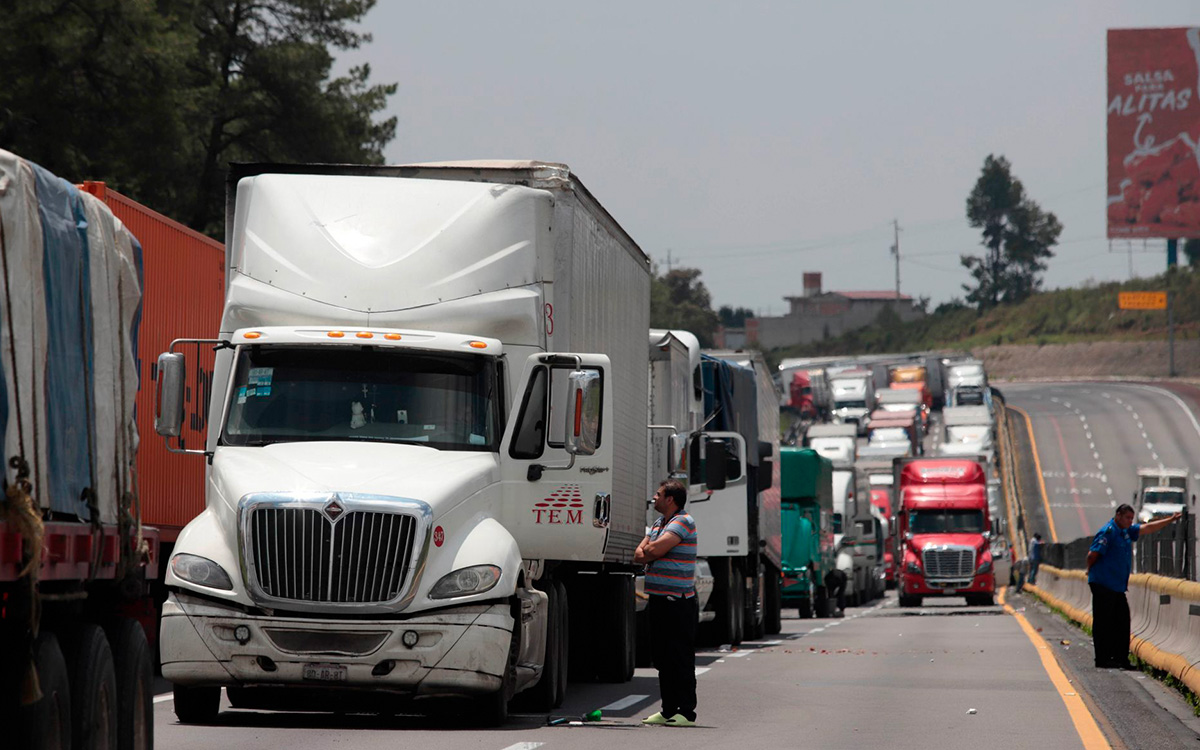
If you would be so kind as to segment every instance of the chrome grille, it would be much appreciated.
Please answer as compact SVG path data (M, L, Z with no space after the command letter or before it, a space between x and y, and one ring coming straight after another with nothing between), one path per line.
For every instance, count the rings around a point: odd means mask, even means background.
M303 602L344 603L381 603L396 600L404 589L416 538L417 519L409 514L371 511L350 511L331 522L320 510L309 508L289 508L257 507L252 509L249 521L250 553L257 584L262 592L273 598Z
M968 547L953 547L951 548L927 548L923 550L923 561L926 577L931 578L973 578L975 567L975 550Z

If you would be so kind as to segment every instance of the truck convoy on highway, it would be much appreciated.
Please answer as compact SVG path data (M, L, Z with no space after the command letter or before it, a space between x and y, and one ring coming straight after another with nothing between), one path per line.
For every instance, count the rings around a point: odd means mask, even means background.
M309 686L363 689L409 697L469 698L482 722L503 721L510 697L527 689L544 708L560 703L568 676L626 681L634 670L634 549L644 534L647 487L648 258L566 166L540 162L490 162L407 167L251 166L233 170L229 179L226 299L217 340L179 343L161 357L158 432L173 441L181 428L189 347L217 348L204 445L173 445L207 464L207 508L182 531L170 560L161 636L162 670L175 686L175 711L187 723L213 720L223 685L236 705L286 707Z
M987 493L987 477L980 460L921 458L917 459L897 459L894 464L894 487L898 494L899 534L902 540L902 553L897 561L900 567L899 602L902 607L920 606L923 598L933 596L965 596L968 605L992 604L995 587L990 547L991 529Z
M832 462L812 449L786 447L781 449L781 494L783 533L782 601L785 606L797 608L800 618L827 617L830 613L826 576L833 570L835 549L833 529Z
M1187 507L1188 499L1187 483L1188 479L1188 469L1158 467L1156 468L1138 468L1137 473L1139 489L1133 494L1134 505L1138 515L1139 522L1144 523L1182 511Z
M224 270L222 246L96 182L74 186L9 152L0 151L0 245L4 283L0 298L4 402L0 426L5 435L5 492L0 501L0 710L15 748L153 747L152 673L158 637L156 609L163 595L161 551L169 548L179 528L203 507L203 464L188 465L149 437L153 434L155 355L175 334L198 335L216 328ZM199 386L186 394L193 404L207 401L210 353L194 362ZM195 422L183 426L187 435L201 430Z
M709 605L715 616L700 629L701 640L731 645L781 631L780 575L782 563L779 468L780 396L761 353L714 351L702 354L706 438L737 437L736 462L731 460L727 487L713 492L710 498L690 507L699 528L707 529L697 542L697 556L706 559L713 573L714 589Z

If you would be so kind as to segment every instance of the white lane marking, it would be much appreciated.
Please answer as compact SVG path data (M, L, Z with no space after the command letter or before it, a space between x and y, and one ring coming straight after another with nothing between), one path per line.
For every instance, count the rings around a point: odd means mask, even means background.
M1093 436L1091 432L1087 431L1086 433L1085 431L1085 436L1088 440L1092 440Z
M1094 451L1093 454L1093 456L1095 460L1099 460L1100 456L1099 453Z
M1143 438L1149 440L1147 432L1143 431L1141 434L1141 435Z
M695 670L695 676L699 676L711 670L709 667L697 667Z
M540 742L518 742L503 749L506 750L535 750L543 746L546 743Z
M1159 455L1157 453L1153 452L1152 452L1152 459L1156 461L1160 460L1159 459Z
M1139 420L1137 424L1139 429L1144 429L1144 423L1140 421Z
M1175 394L1165 389L1137 384L1128 384L1128 387L1132 387L1166 396L1174 401L1188 417L1197 433L1200 437L1200 423L1190 408Z
M754 652L747 650L729 653L726 658L736 658L745 657L750 655Z
M153 699L153 703L155 704L173 701L173 693L164 693L166 694L156 695Z
M616 711L626 709L642 702L650 697L649 695L639 694L633 694L625 697L608 705L601 707L600 711Z
M773 640L771 641L766 641L759 644L762 646L773 646L780 645L785 642L781 640Z
M1148 449L1153 450L1153 445L1151 442L1147 441L1147 445L1146 443Z
M1090 442L1089 444L1089 448L1093 450L1095 450L1095 444L1094 442Z
M1109 495L1113 495L1113 491L1111 487L1107 487L1106 489L1106 493Z

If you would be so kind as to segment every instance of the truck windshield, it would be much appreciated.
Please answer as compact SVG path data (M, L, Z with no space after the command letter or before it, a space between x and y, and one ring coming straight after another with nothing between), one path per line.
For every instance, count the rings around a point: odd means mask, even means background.
M909 516L909 527L913 534L947 533L981 533L984 529L983 513L979 510L951 509L932 509L912 511Z
M327 441L412 442L443 450L498 451L500 436L497 366L491 357L369 347L256 346L242 348L237 359L232 397L221 439L223 445L256 446L282 442Z
M1149 504L1153 503L1182 504L1184 501L1184 493L1180 491L1160 490L1149 490L1144 493L1143 503Z

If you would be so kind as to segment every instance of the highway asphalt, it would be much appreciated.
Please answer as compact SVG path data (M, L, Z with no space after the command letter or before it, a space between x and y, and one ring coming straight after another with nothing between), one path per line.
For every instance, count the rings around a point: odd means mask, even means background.
M1200 424L1177 396L1157 386L1123 383L1017 383L999 385L1009 404L1028 414L1031 422L1053 525L1037 529L1061 542L1092 535L1111 517L1117 505L1131 502L1137 487L1136 469L1160 466L1189 469L1192 490L1200 476Z
M782 635L735 650L702 651L698 656L699 728L685 729L640 726L637 720L657 709L657 687L653 670L639 670L633 682L622 685L572 684L562 716L604 707L605 721L598 725L546 727L546 714L516 716L502 729L470 729L450 720L352 715L277 713L226 708L212 727L183 726L176 722L168 692L159 697L155 713L158 746L182 750L219 747L304 748L489 748L497 750L634 747L876 748L926 750L931 747L1086 747L1067 705L1082 706L1080 695L1063 677L1057 683L1043 657L1051 648L1043 638L1037 644L1016 616L1000 607L964 607L961 599L931 600L920 609L899 609L894 592L864 608L850 608L845 618L803 620L787 617Z

